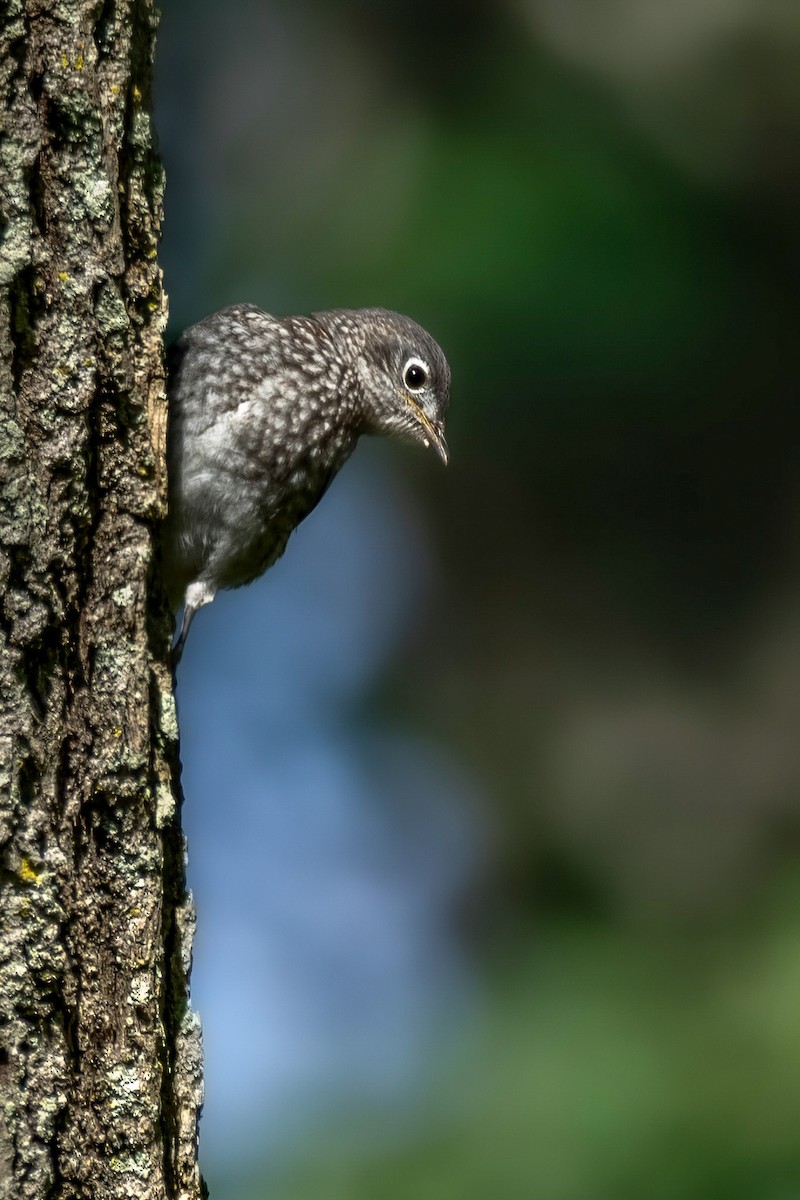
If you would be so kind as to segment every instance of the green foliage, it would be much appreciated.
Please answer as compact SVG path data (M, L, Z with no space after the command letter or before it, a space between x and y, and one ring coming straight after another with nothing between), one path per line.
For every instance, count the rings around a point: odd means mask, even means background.
M407 1200L483 1200L490 1195L512 1200L704 1200L723 1195L729 1200L794 1196L800 1186L800 1151L796 1122L800 1095L800 875L786 878L755 912L726 927L677 934L663 928L615 927L593 921L551 921L530 932L489 970L490 987L485 1008L446 1074L422 1103L415 1126L391 1137L372 1113L354 1111L331 1139L305 1145L281 1178L269 1173L233 1193L234 1200Z

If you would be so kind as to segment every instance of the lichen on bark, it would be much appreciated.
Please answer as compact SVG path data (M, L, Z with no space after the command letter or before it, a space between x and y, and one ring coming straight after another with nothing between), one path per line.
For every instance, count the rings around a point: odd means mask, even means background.
M193 1200L202 1194L195 1144L202 1083L199 1027L187 1000L193 914L185 886L178 780L177 733L169 667L169 622L154 573L154 537L165 501L165 406L162 345L165 305L157 259L163 185L149 111L156 17L152 0L7 0L0 45L0 81L5 125L0 154L0 736L0 1195L15 1200L79 1197Z

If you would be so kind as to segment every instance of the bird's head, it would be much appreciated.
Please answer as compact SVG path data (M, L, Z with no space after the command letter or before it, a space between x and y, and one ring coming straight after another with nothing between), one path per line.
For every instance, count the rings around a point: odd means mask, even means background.
M449 402L451 376L448 363L440 347L423 328L405 316L383 309L371 308L340 315L345 323L344 336L353 343L350 348L354 352L365 432L401 436L433 448L446 465L449 455L444 429L445 417Z

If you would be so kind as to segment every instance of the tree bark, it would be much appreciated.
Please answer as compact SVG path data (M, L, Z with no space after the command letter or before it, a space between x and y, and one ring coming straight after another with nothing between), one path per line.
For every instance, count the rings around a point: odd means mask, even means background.
M151 73L156 23L154 0L6 0L0 63L0 87L5 125L0 155L0 402L0 1113L0 1195L3 1199L194 1200L203 1193L195 1154L202 1081L199 1025L187 1002L193 915L184 880L175 711L168 663L170 622L154 576L154 533L165 504L164 299L156 257L163 187L150 116Z

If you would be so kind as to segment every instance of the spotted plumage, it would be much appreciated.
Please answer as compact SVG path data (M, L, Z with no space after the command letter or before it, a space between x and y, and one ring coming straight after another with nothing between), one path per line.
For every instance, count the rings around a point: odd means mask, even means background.
M282 555L290 534L316 504L363 434L397 434L432 446L447 463L444 420L449 400L450 370L437 342L412 320L384 309L340 310L300 317L275 318L253 305L234 305L215 313L187 330L168 354L169 431L169 511L163 538L165 576L172 608L185 607L175 654L178 659L195 612L213 599L218 589L238 587L257 577Z

